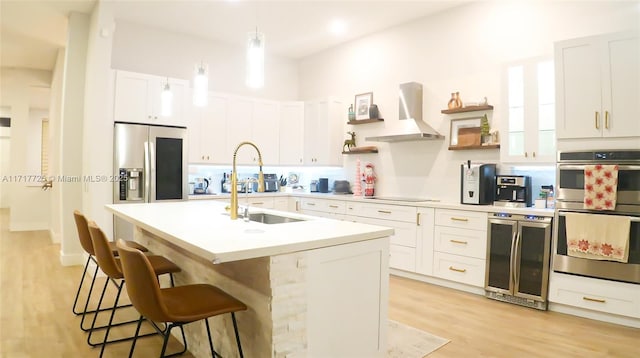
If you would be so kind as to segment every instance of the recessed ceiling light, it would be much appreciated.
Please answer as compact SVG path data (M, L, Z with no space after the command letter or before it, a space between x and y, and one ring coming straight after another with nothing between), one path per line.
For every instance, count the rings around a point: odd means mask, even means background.
M330 22L329 27L329 31L334 34L336 35L340 35L345 34L347 29L347 25L345 21L341 19L335 19Z

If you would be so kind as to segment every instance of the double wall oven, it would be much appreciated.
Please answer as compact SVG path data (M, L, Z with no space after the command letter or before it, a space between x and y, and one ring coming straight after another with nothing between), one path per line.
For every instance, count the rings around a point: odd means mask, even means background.
M600 150L598 151L581 151L559 152L557 160L557 187L556 208L553 241L553 271L632 283L640 284L640 150ZM611 261L603 261L569 256L567 248L566 215L571 212L586 213L594 215L615 215L626 216L630 218L629 247L628 262L624 263ZM618 179L616 205L614 210L600 211L583 209L585 166L594 164L613 165L618 165Z

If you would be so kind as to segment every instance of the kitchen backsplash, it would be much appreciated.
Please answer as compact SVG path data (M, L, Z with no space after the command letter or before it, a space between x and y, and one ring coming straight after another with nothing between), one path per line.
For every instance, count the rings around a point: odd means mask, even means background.
M532 195L533 199L538 198L542 185L553 185L555 192L556 180L556 166L525 167L498 165L498 175L517 175L530 176L532 184Z
M298 185L301 185L305 191L309 191L309 184L311 180L316 180L321 177L329 179L329 189L332 190L334 181L348 179L345 175L343 168L310 167L273 167L263 166L263 173L270 174L275 173L278 177L282 177L288 179L291 173L298 175ZM194 182L196 178L202 177L207 178L211 178L211 184L213 192L217 193L221 193L221 183L224 173L228 174L232 171L230 166L191 165L189 165L189 182ZM251 166L249 167L238 167L238 179L244 179L251 177L257 173L258 168ZM288 181L287 186L291 187L293 185Z
M288 178L290 173L297 174L299 179L299 185L303 185L304 191L309 191L309 184L311 180L316 180L321 177L325 177L329 179L329 189L332 190L335 180L348 180L353 187L353 169L314 167L270 167L264 166L263 173L274 173L279 177ZM539 192L543 185L555 185L556 175L556 170L555 166L511 166L498 164L498 175L524 175L532 177L532 192L533 198L537 198ZM197 177L211 178L211 186L214 193L221 193L221 181L224 174L231 172L231 166L189 165L189 182L194 182ZM257 172L257 168L251 167L238 167L238 174L240 179L250 177ZM443 197L459 198L459 193L457 192L450 195L440 195ZM402 192L405 196L411 194ZM291 186L290 182L287 186Z

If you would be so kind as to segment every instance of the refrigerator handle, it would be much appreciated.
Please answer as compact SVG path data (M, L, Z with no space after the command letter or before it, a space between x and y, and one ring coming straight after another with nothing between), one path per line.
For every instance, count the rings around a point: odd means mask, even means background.
M156 178L155 157L155 153L154 141L149 141L149 174L150 182L148 187L149 193L149 198L148 202L152 202L155 201L154 194L156 190L155 186L156 184Z
M516 282L515 275L515 268L514 264L515 252L515 247L517 235L517 231L514 231L512 235L510 255L510 283L513 283L515 286L515 280Z
M514 254L514 263L513 267L515 287L514 288L514 293L519 289L520 261L520 257L519 259L520 253L521 239L521 235L520 231L518 231L516 237L515 247Z
M144 202L150 202L150 185L151 181L150 176L151 169L150 168L150 144L147 140L144 143L144 198Z

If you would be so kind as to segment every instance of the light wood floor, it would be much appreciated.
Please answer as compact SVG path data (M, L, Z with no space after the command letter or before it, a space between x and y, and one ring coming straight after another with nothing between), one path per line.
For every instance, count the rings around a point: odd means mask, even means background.
M544 312L495 301L478 296L393 276L390 281L390 318L452 340L448 344L428 357L640 357L640 329L636 329L584 319L553 312ZM8 211L0 209L0 357L97 357L99 350L90 348L86 343L86 334L79 329L80 318L71 313L72 302L82 271L82 267L63 267L59 262L60 245L51 243L46 232L29 232L9 233L8 228ZM161 337L150 337L138 341L135 357L158 357L161 347ZM105 357L122 357L127 355L130 342L107 345ZM118 313L119 318L137 318L137 314L130 308ZM132 333L134 326L118 329L114 334L120 336ZM173 339L168 352L177 351L181 346Z

